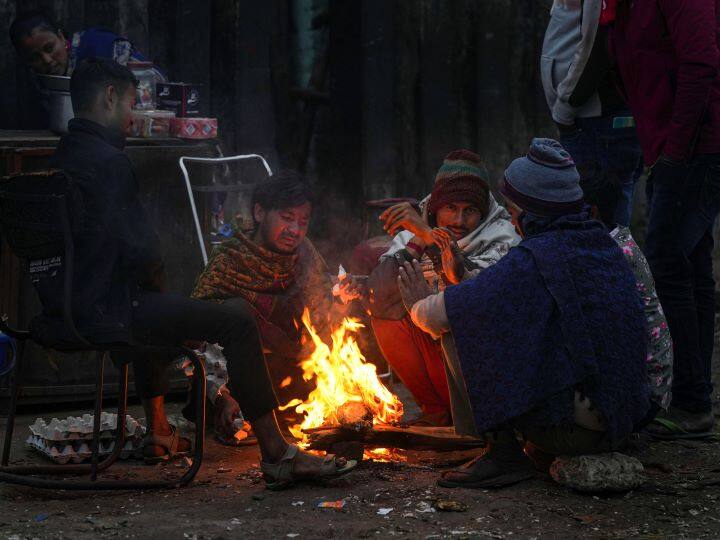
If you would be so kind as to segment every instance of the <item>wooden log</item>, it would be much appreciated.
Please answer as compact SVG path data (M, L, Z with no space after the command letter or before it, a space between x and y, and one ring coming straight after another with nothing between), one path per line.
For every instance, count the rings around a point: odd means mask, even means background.
M344 442L360 442L369 447L384 447L408 449L421 449L443 451L477 448L484 446L484 441L476 438L456 435L453 427L400 427L385 425L375 425L372 430L362 433L346 430L336 426L315 428L307 431L310 449L326 450L337 443Z

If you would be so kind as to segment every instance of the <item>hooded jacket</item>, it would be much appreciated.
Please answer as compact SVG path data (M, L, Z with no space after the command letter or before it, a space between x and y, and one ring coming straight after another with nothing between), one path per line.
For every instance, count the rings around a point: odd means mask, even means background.
M541 60L541 78L546 98L553 120L559 124L570 125L578 118L594 118L626 107L616 87L606 44L606 29L599 26L603 0L555 0L550 13L551 17L544 38Z

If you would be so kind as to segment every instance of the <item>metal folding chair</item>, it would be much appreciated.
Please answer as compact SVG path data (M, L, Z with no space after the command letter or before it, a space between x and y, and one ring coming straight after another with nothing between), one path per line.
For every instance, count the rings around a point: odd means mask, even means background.
M51 279L62 280L63 294L63 340L55 343L40 338L31 331L17 329L10 326L5 315L0 318L0 331L16 339L18 343L17 356L9 384L10 401L0 466L0 482L39 488L74 490L105 490L173 488L185 485L192 481L202 464L205 422L205 373L203 361L188 347L151 347L135 343L94 344L80 333L76 327L72 309L73 287L73 260L74 254L73 231L82 218L82 199L70 178L61 171L20 174L5 178L0 183L0 227L14 253L29 267L37 268L37 261L53 266L57 271L53 277L34 274L34 280ZM97 480L98 473L105 471L117 460L124 445L128 384L128 362L120 364L120 377L117 421L113 451L100 462L99 456L100 420L102 410L105 360L110 353L142 352L142 351L162 354L187 355L194 367L194 387L196 393L196 427L193 464L180 478L152 481L109 481ZM44 347L66 352L96 351L97 374L91 464L40 466L9 466L25 343L31 339ZM89 481L74 481L40 478L36 475L89 475Z
M179 159L179 166L183 175L194 220L195 226L204 266L208 264L208 259L206 247L195 200L194 192L202 192L207 193L251 191L255 186L255 184L224 184L202 185L194 185L191 183L186 163L193 162L214 164L227 163L237 161L253 159L259 159L262 163L268 174L271 177L273 173L267 162L262 156L255 154L248 154L214 158L205 158L184 156Z

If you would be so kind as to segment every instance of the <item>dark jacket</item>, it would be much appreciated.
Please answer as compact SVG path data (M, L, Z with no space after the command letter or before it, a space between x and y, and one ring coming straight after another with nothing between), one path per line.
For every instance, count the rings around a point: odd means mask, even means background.
M123 150L125 138L90 120L74 119L69 122L69 133L62 138L50 165L65 171L77 186L82 196L84 214L79 227L73 234L75 249L74 264L73 309L77 325L91 340L101 342L126 341L129 337L131 297L134 290L140 287L150 290L161 290L163 279L162 263L158 250L158 239L139 200L138 185L131 162ZM63 294L61 283L50 280L50 285L39 291L47 320L59 317Z
M606 27L599 27L602 4L602 0L554 0L550 13L551 17L544 38L541 60L541 78L547 102L555 122L566 125L573 124L577 118L592 118L604 116L628 109L616 87L615 74L607 53Z
M637 131L642 147L644 160L647 165L653 164L662 153L675 160L686 160L694 155L720 153L720 85L718 40L720 0L626 0L620 4L611 37L611 48L617 62L630 107L637 124Z
M444 295L445 306L464 375L478 431L515 427L521 430L573 424L575 391L585 396L604 417L611 442L615 443L624 439L647 413L649 406L646 363L647 337L645 317L633 274L621 251L602 225L584 213L553 219L524 216L523 227L526 237L502 259L477 277L446 289Z

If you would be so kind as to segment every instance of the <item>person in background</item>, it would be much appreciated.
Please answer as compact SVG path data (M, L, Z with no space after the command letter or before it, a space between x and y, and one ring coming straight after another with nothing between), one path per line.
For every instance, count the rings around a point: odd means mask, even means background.
M712 257L714 243L713 228L720 206L720 0L681 2L670 0L619 1L612 31L612 50L637 127L645 164L649 167L648 188L649 216L644 250L655 280L658 296L666 315L674 345L673 401L667 412L661 412L647 430L659 438L705 438L713 435L715 422L712 405L711 363L713 355L715 324L715 286Z
M109 60L91 58L76 68L70 81L71 95L76 116L69 123L69 133L62 137L51 164L70 175L82 194L86 227L74 231L76 281L73 300L78 328L90 341L104 343L148 343L156 345L179 345L189 340L220 343L227 357L230 376L229 391L241 405L257 437L261 455L261 466L268 489L280 489L302 480L316 480L336 477L352 470L357 463L340 458L311 456L286 441L279 428L275 414L278 404L270 381L258 331L251 313L240 306L226 306L163 292L163 265L158 249L159 240L139 199L138 181L129 158L124 152L125 130L131 119L137 80L127 68ZM143 443L143 452L147 462L167 460L189 450L190 443L169 424L164 408L164 394L167 387L167 367L175 359L142 352L133 355L136 388L146 415L147 433ZM63 330L64 323L57 307L62 301L62 285L40 291L45 313L37 327L46 337Z
M417 262L404 262L398 277L402 298L416 326L436 336L451 334L455 353L447 356L448 372L456 374L464 394L458 397L471 417L473 431L461 434L484 435L488 442L486 452L468 464L443 474L438 484L445 487L489 488L506 486L535 476L533 464L522 448L530 454L572 455L608 452L621 447L649 410L646 362L646 323L634 276L621 251L600 222L591 218L585 205L576 167L568 153L553 139L534 139L526 156L513 161L506 170L501 191L523 240L498 262L473 278L433 295Z
M617 176L622 185L622 197L612 221L623 226L629 226L632 214L633 194L635 183L641 163L641 152L632 117L617 87L617 77L607 52L607 25L610 21L617 0L555 0L550 13L550 20L545 35L541 59L541 76L547 102L560 134L560 142L578 166L588 163L598 163L603 169Z
M616 210L622 199L622 185L618 178L613 174L603 170L596 164L590 163L578 168L580 176L580 185L583 191L585 202L591 206L593 217L600 220L610 230L610 235L620 247L636 278L636 287L643 301L647 321L648 341L647 365L648 379L651 395L651 408L647 416L636 429L646 426L660 410L667 411L672 398L673 344L666 318L656 292L655 284L648 262L632 236L630 229L616 224L614 220Z
M89 58L102 58L111 60L122 65L132 61L146 61L145 56L126 38L102 28L91 28L66 36L62 29L48 16L38 11L19 12L9 29L9 36L21 62L29 68L32 74L48 75L71 76L77 65ZM30 127L47 127L48 106L38 83L34 81L34 92L38 94L31 97L36 109L31 122L39 125ZM165 78L160 71L156 70L161 79Z
M192 297L232 305L239 304L250 307L259 328L264 348L273 354L273 358L292 360L287 366L277 366L279 380L291 373L302 347L303 323L301 319L306 307L311 314L313 325L324 335L331 320L338 320L344 313L343 308L333 300L331 283L325 261L307 237L312 211L312 192L305 179L297 172L285 169L255 187L252 198L254 229L246 231L236 230L228 241L216 246L205 269L197 279ZM216 413L227 420L218 423L229 426L240 412L237 402L224 390L214 402ZM342 284L344 300L348 301L357 297L357 284L348 280ZM218 433L220 441L233 441L233 433Z
M387 361L412 394L422 411L422 415L412 423L416 425L447 426L452 424L450 399L440 343L416 327L406 313L397 285L398 268L406 261L419 259L425 276L433 288L443 289L448 285L473 277L501 259L519 240L506 210L497 204L490 190L486 172L478 155L467 150L457 150L447 155L436 176L433 192L421 202L421 214L407 202L391 207L380 216L387 233L394 236L393 243L369 277L368 284L372 326L378 343Z

